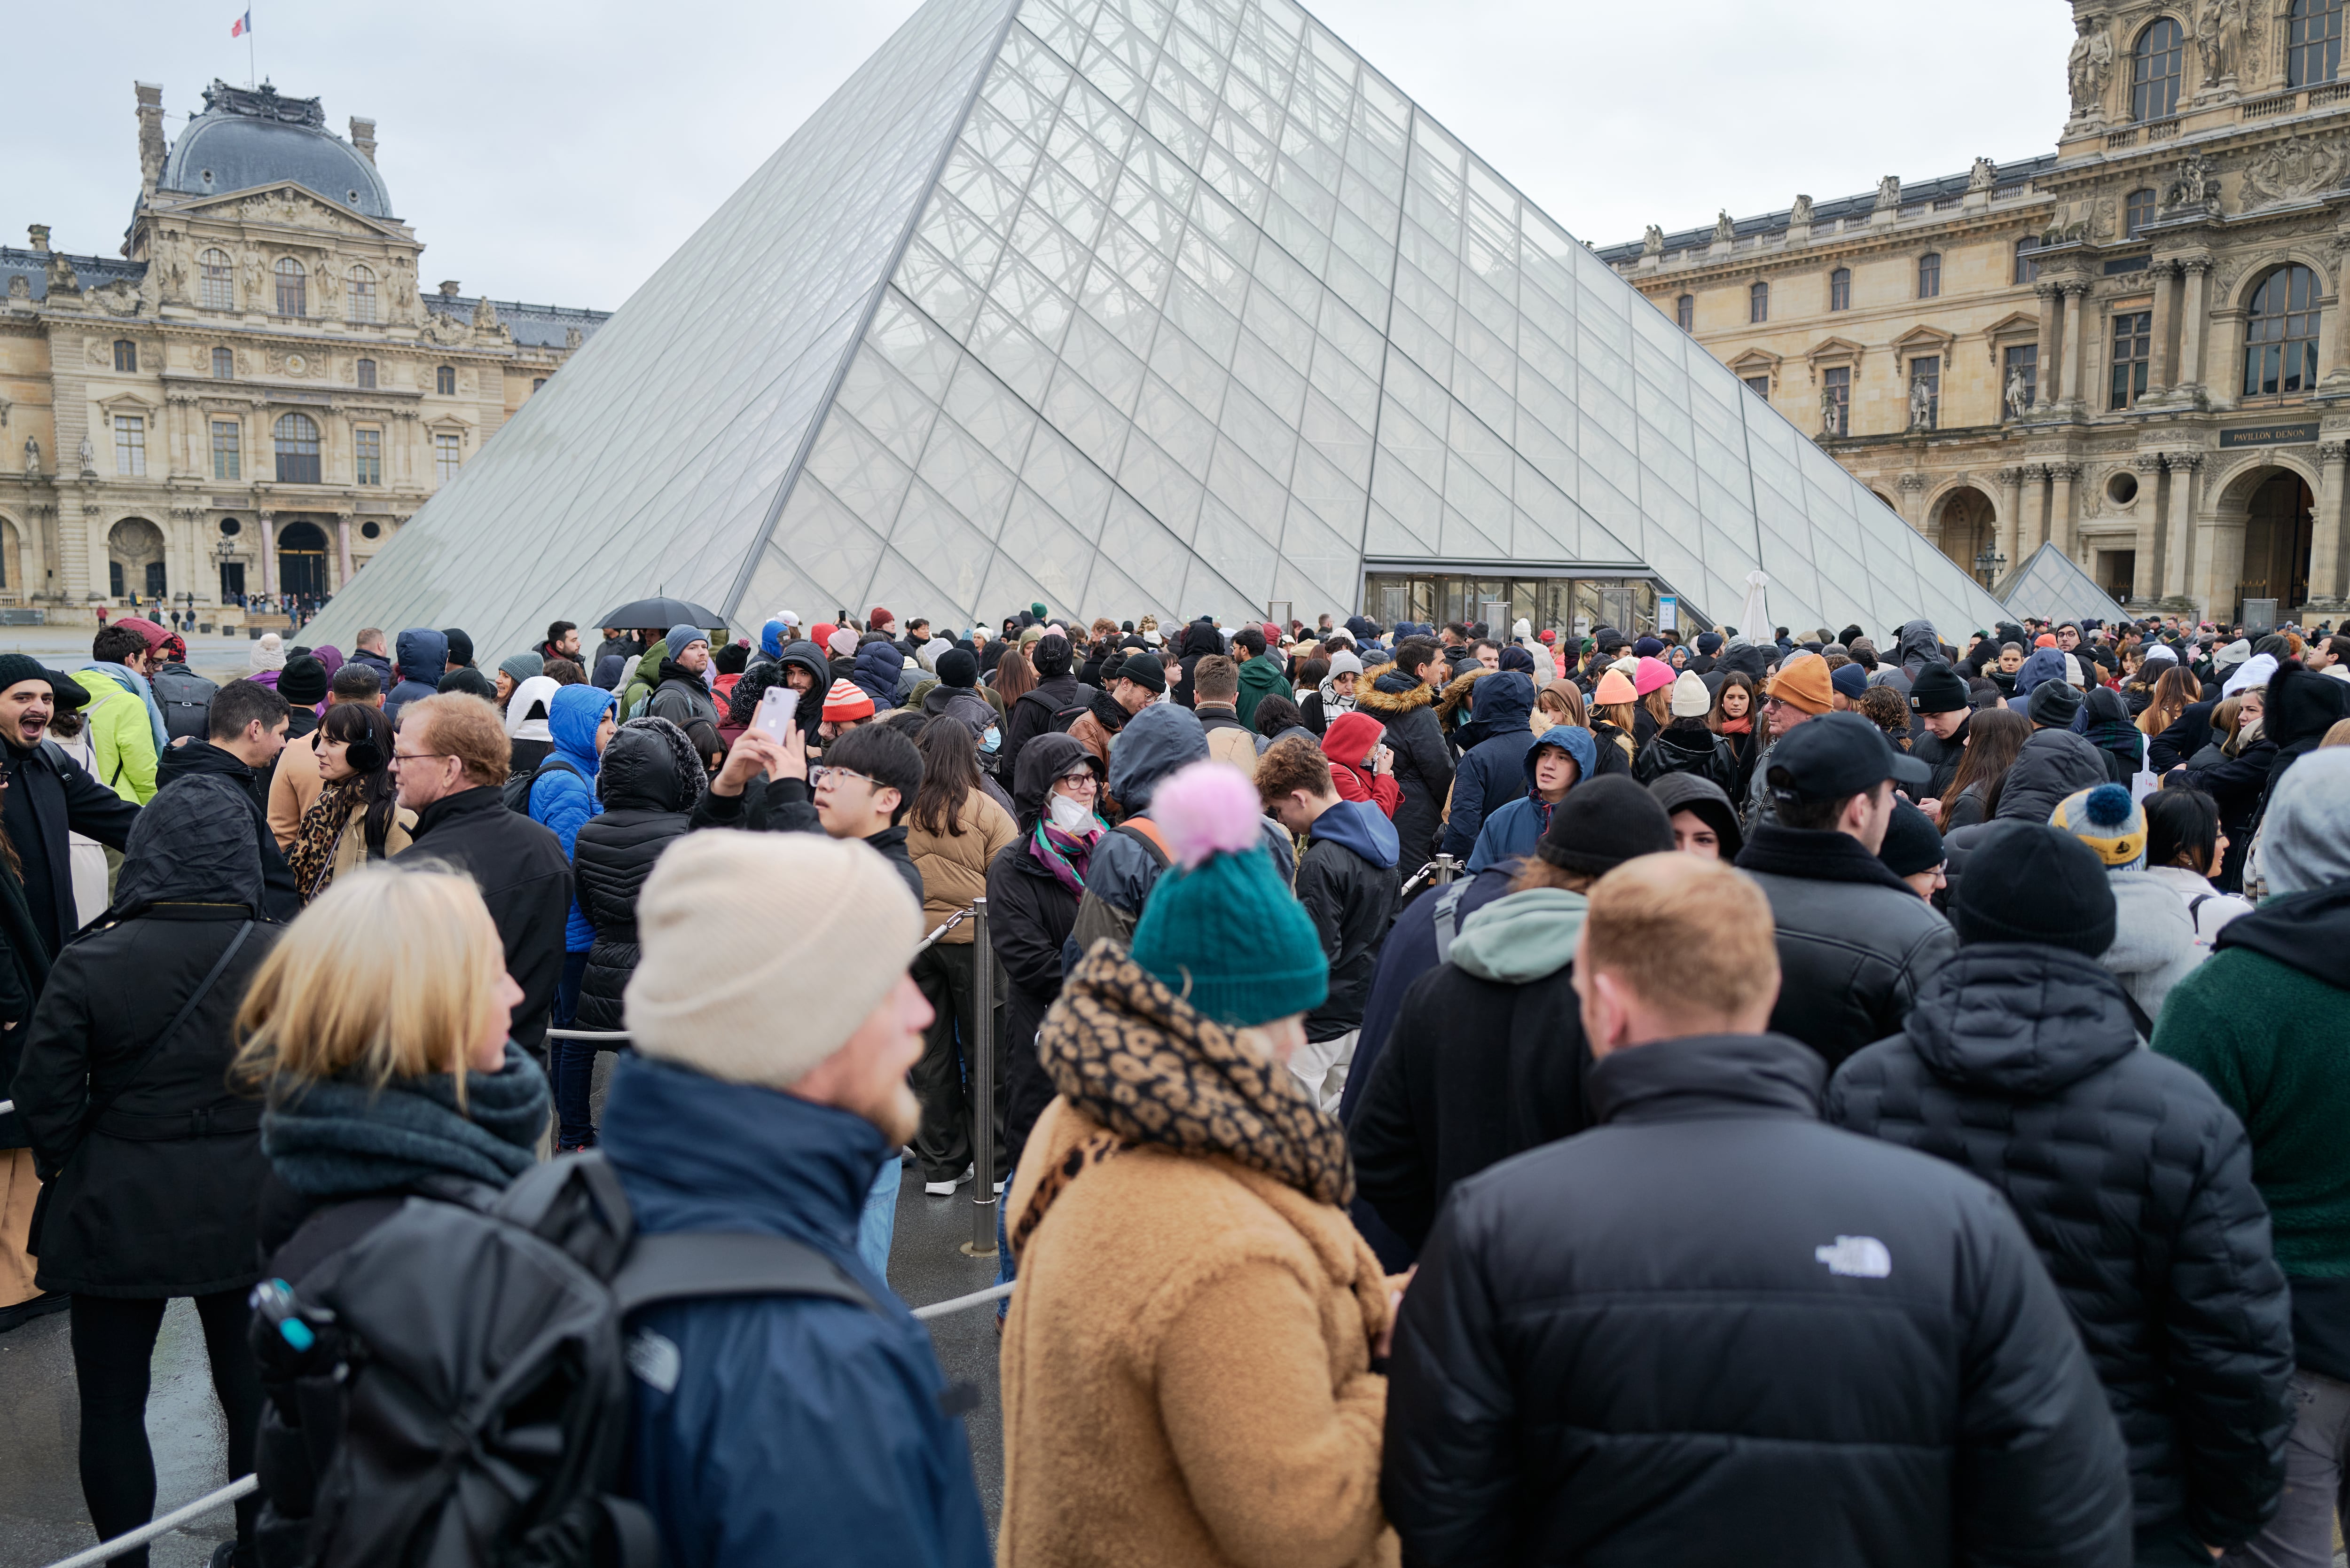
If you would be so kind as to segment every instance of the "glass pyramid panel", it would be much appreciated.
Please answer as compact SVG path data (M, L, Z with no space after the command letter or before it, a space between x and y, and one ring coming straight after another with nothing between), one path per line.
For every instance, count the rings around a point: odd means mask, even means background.
M1701 618L1732 616L1759 566L1777 620L1883 627L1922 614L1950 633L1997 618L1999 606L1492 169L1289 0L928 0L335 605L318 636L360 625L465 624L484 648L524 644L546 620L659 589L699 598L747 631L795 596L820 607L884 601L943 622L982 620L1041 597L1058 614L1257 617L1276 597L1306 613L1355 608L1365 560L1652 574Z
M2128 612L2104 591L2087 573L2052 542L2043 544L1999 587L1998 597L2011 619L2029 617L2053 621L2100 618L2109 625L2129 618Z

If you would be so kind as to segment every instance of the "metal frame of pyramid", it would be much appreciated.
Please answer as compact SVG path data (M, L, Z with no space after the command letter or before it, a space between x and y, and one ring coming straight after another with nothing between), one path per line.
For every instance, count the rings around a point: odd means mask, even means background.
M1256 617L1272 600L1345 613L1359 601L1365 560L1652 576L1703 618L1734 616L1750 570L1768 572L1774 613L1786 623L1988 625L1997 601L1433 119L1290 0L928 0L657 273L334 602L307 637L346 640L359 626L464 625L484 649L530 644L553 617L583 619L652 587L721 607L743 630L787 607L808 619L871 605L968 622L1044 600L1059 614Z
M2112 626L2130 618L2129 613L2101 588L2091 576L2052 541L2042 544L1996 590L1996 597L2011 616L2034 618L2054 622L2094 618Z

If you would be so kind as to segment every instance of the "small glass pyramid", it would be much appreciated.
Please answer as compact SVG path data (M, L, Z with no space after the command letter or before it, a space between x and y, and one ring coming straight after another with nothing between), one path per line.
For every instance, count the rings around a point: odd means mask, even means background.
M2097 585L2086 571L2068 556L2052 541L2043 544L2000 586L1998 596L2010 618L2034 618L2054 622L2096 618L2110 626L2131 618L2129 614Z

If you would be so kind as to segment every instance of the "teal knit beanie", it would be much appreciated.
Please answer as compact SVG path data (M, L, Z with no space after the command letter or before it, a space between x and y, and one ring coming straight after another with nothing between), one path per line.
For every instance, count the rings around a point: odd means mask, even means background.
M1149 815L1165 837L1175 862L1155 883L1135 929L1129 956L1211 1021L1229 1028L1249 1027L1314 1009L1326 1000L1329 972L1315 929L1267 849L1257 795L1246 776L1227 764L1210 760L1193 763L1172 774L1154 792Z

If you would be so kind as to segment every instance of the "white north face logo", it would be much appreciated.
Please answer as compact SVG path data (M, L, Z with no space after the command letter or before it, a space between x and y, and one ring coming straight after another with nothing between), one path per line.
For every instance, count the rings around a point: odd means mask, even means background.
M1887 1278L1891 1271L1890 1254L1886 1245L1874 1237L1839 1235L1832 1245L1815 1247L1814 1257L1835 1274L1867 1278Z

